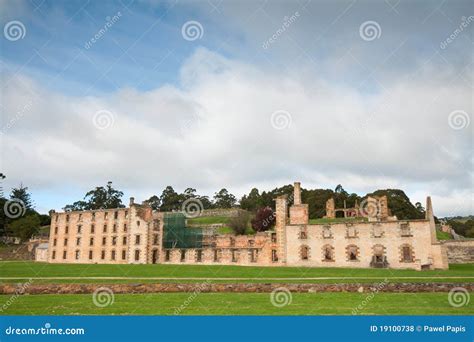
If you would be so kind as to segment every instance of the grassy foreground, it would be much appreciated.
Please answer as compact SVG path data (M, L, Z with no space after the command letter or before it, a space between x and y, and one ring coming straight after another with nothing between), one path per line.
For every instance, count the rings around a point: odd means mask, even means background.
M248 283L263 282L261 283L274 282L339 283L358 283L377 282L387 278L392 282L474 282L474 264L451 265L449 270L443 271L438 270L422 272L411 270L372 269L332 268L282 267L261 267L206 265L130 265L66 264L55 264L15 261L9 262L0 262L0 283L21 282L29 278L34 278L34 283L75 283L79 282L94 283L113 282L117 283L136 282L164 282L169 281L178 282L201 282L205 279L211 282ZM94 279L94 277L109 277L108 279ZM77 279L67 279L67 277L74 277ZM110 277L120 277L115 280ZM413 277L408 279L403 277Z
M451 265L449 270L445 271L436 270L426 271L378 269L320 268L288 267L260 267L205 265L170 265L156 264L134 265L130 264L120 265L90 264L55 264L15 261L9 262L0 262L0 283L11 282L20 282L29 278L39 278L43 277L47 279L34 279L34 283L71 283L84 282L88 283L113 282L164 282L169 281L178 282L202 282L205 278L213 282L241 282L245 283L256 282L289 282L326 283L377 282L387 277L390 282L474 282L474 264L463 264ZM93 277L119 277L122 279L97 279ZM64 277L85 277L82 279L68 279ZM415 277L410 279L402 277ZM330 277L335 279L324 279Z
M368 294L350 293L296 293L291 295L291 302L283 307L273 306L271 300L271 294L267 293L258 294L254 293L200 293L194 295L185 293L169 293L167 294L143 294L115 295L111 304L105 307L98 307L93 304L93 295L41 295L19 296L0 314L5 315L156 315L171 315L175 314L186 315L349 315L353 314L368 315L458 315L474 314L474 304L470 303L459 308L450 306L447 293L377 293L372 296ZM2 295L0 299L0 307L9 300L10 296Z

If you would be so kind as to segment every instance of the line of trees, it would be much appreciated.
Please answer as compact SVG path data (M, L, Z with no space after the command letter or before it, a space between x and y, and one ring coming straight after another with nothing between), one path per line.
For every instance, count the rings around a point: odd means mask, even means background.
M280 195L287 194L290 206L292 203L293 185L289 184L269 191L260 191L256 188L251 189L249 193L244 195L239 200L224 187L211 197L199 195L195 188L187 188L180 194L171 186L167 186L160 195L154 195L144 201L150 205L154 210L165 211L181 211L183 203L190 198L199 199L204 209L239 207L253 213L253 218L241 218L250 222L255 231L261 231L269 229L274 225L273 211L275 207L274 199ZM425 210L420 203L411 204L409 197L401 190L397 189L378 190L364 196L353 193L349 193L339 184L334 190L328 189L302 189L302 203L309 203L309 218L319 218L325 215L326 201L331 197L335 199L336 207L342 207L345 200L347 207L353 207L356 201L360 202L369 195L381 196L386 194L390 211L400 219L419 219L424 217ZM42 215L34 210L34 205L27 187L20 184L19 187L11 189L9 199L4 197L2 192L0 198L0 205L3 209L0 216L0 235L7 235L18 236L25 240L38 232L40 226L50 224L48 215ZM123 201L123 192L114 188L112 182L108 182L105 186L99 186L92 189L85 194L84 198L64 207L66 211L105 209L126 207ZM5 203L14 199L19 199L24 204L25 210L24 214L17 218L12 218L5 215ZM454 229L463 235L474 235L470 225L454 225ZM4 176L0 174L0 178Z
M184 202L191 198L199 199L204 209L238 207L255 213L258 209L268 207L274 209L275 204L274 199L280 195L287 194L290 206L292 203L293 185L286 185L269 191L260 192L257 188L253 188L249 193L242 196L239 201L234 195L224 188L215 193L212 199L207 196L199 195L195 188L187 188L180 194L171 186L167 186L160 195L154 195L144 201L150 205L154 210L165 211L174 211L181 210ZM328 189L302 189L302 202L309 204L309 218L319 218L325 216L326 201L330 198L334 198L336 207L343 207L345 201L347 207L354 207L356 202L360 202L368 196L381 196L386 195L388 199L388 205L392 215L396 215L400 219L422 219L426 213L420 202L413 204L403 190L395 189L380 190L361 196L355 193L349 193L339 184L334 190ZM122 200L123 192L114 188L111 181L105 186L99 186L87 192L83 199L64 207L65 211L102 209L124 207Z

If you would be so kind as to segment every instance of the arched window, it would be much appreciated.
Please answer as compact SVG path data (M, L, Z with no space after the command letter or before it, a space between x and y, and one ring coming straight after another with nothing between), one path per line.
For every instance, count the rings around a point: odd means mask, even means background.
M359 259L359 248L355 245L348 245L346 248L347 261L358 261Z
M310 250L308 246L304 245L302 247L301 245L300 252L301 260L309 260L309 254Z
M384 261L385 247L382 245L378 244L373 246L373 258L375 262L379 263Z
M326 262L330 261L334 261L334 247L330 245L324 245L322 248L322 260Z
M408 244L404 244L400 246L400 262L404 262L406 263L413 262L414 260L414 252L412 246Z

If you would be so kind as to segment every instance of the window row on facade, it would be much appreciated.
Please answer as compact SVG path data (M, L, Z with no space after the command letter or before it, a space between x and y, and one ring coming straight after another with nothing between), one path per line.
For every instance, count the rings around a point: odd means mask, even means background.
M379 238L383 237L385 232L381 225L373 225L371 232L371 236L375 238ZM345 238L359 238L359 231L357 227L351 226L347 226L346 231ZM407 224L400 224L399 228L400 236L403 237L409 237L413 236L410 227L407 222ZM332 228L329 224L328 226L324 226L321 235L322 239L331 239L334 237ZM300 230L298 233L298 238L302 240L308 239L308 228L305 226L300 228Z
M258 262L259 252L258 248L251 248L247 249L230 249L230 261L236 263L243 260L240 259L246 255L247 255L248 261L254 263ZM189 261L189 257L196 262L202 262L204 257L204 251L200 249L186 250L188 249L180 249L178 250L174 250L179 252L179 261L184 262ZM211 258L212 262L221 262L223 258L223 249L212 249ZM164 261L168 262L172 261L172 250L166 249L164 252ZM193 253L190 257L190 253Z
M109 260L116 261L119 257L118 253L120 253L121 260L126 260L126 249L124 249L120 251L112 250L110 251ZM82 251L78 249L74 251L74 257L77 261L81 259L81 253ZM100 253L100 259L102 260L106 260L107 258L107 251L103 249ZM90 250L86 253L88 253L88 259L93 261L94 257L94 250ZM68 251L64 250L62 253L62 259L67 259L68 257ZM57 259L56 250L53 250L51 256L52 259L55 260Z
M155 246L159 244L159 235L154 233L152 242ZM136 233L134 243L137 245L141 244L141 235ZM111 240L111 245L117 245L119 240L120 239L116 236L112 236L110 242ZM80 246L82 242L83 239L80 237L76 237L75 240L75 244L76 246ZM95 242L95 237L90 237L89 240L89 246L93 246ZM107 245L107 241L108 241L107 237L103 236L101 240L103 242L101 242L103 246ZM122 245L126 245L127 243L127 236L123 236L121 240L122 240ZM63 246L67 246L68 244L69 239L64 237L63 242ZM58 245L58 239L54 237L53 242L53 247L54 247Z
M321 261L326 262L332 262L336 261L336 256L334 246L330 245L323 245L320 251L320 256L316 255L312 255L311 247L305 245L300 246L299 255L301 260L306 261L320 258ZM414 262L415 258L413 247L409 244L404 244L399 247L399 261L402 262L409 263ZM360 261L360 248L356 245L352 244L345 247L345 257L346 261ZM374 262L386 262L386 248L382 245L374 245L372 248L372 258Z
M77 221L82 221L85 215L90 215L90 218L93 222L97 217L98 219L98 215L102 215L103 219L106 220L112 217L113 217L114 221L119 219L119 210L117 210L113 212L106 211L102 212L97 212L81 213L77 214ZM70 223L71 219L71 214L65 214L65 221ZM128 218L128 209L122 212L124 212L124 219ZM58 213L55 217L55 222L59 222L59 218L60 216ZM109 213L114 214L109 216Z

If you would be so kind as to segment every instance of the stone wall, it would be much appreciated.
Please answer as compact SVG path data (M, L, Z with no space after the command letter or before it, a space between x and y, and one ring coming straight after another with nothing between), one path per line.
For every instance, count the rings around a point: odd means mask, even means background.
M216 216L231 217L235 217L237 216L239 212L244 211L244 210L237 208L232 208L230 209L206 209L201 212L200 216L203 217Z
M446 247L448 256L449 263L457 264L468 263L474 263L474 238L469 240L451 240L443 241L442 244Z
M200 292L223 292L246 293L269 293L278 288L285 288L294 293L340 292L356 292L360 293L381 292L411 293L422 292L447 292L456 287L462 287L470 292L474 292L474 283L383 283L361 284L354 283L346 284L295 284L281 283L251 284L245 283L227 284L211 283L204 281L201 283L174 283L126 284L32 284L27 287L13 284L6 284L0 285L0 294L29 294L33 295L40 294L87 294L92 293L100 287L106 287L116 294L145 293L162 293L185 292L190 293L195 291Z

